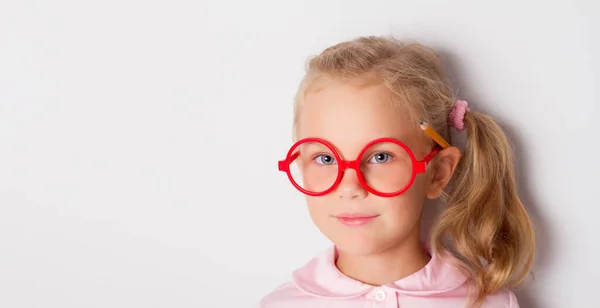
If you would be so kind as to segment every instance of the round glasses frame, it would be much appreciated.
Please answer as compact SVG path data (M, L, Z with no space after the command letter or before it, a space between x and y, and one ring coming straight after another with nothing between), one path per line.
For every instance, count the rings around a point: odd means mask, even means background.
M437 146L422 160L417 160L409 147L397 139L389 138L379 138L371 141L366 145L362 149L358 155L357 159L350 161L342 160L338 152L330 143L323 139L317 138L305 138L296 142L289 150L285 159L278 162L278 170L287 173L288 178L295 188L307 195L314 196L323 196L335 190L340 183L346 169L354 169L361 184L368 192L381 197L392 197L400 195L410 188L414 182L417 174L424 173L428 164L439 151L441 147ZM409 182L401 189L395 192L388 193L380 192L370 187L366 181L361 169L360 163L363 156L368 149L375 144L386 142L393 143L401 147L406 151L410 158L412 163L412 173ZM300 152L295 152L297 147L306 142L317 142L326 146L333 154L339 166L337 176L335 181L330 188L321 192L315 192L309 191L301 187L294 179L290 170L290 166L299 155Z

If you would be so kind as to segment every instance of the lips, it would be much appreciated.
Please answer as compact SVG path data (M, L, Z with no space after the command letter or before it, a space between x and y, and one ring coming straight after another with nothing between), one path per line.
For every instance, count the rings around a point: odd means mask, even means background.
M360 226L368 224L370 222L379 216L378 214L372 214L352 213L346 213L334 216L338 221L345 225L350 226Z

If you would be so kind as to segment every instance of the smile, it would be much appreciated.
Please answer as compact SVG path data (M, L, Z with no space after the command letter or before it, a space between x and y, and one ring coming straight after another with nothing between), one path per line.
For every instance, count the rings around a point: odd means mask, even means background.
M359 226L366 225L380 215L377 214L373 215L369 214L347 213L343 214L342 214L334 216L338 221L345 225L350 226Z

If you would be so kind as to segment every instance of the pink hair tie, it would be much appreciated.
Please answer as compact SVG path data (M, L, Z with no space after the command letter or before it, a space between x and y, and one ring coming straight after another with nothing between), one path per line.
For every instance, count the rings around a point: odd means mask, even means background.
M455 128L458 132L462 132L465 128L464 121L464 117L467 111L471 111L469 110L467 101L463 100L457 100L449 115L449 125Z

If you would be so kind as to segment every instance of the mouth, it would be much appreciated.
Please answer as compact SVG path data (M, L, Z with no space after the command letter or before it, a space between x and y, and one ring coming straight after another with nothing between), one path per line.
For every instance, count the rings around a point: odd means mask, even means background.
M333 216L335 218L340 222L345 225L348 226L360 226L368 224L370 222L379 216L379 214L370 214L350 213L346 213L342 214Z

